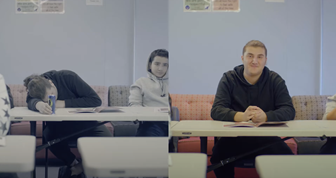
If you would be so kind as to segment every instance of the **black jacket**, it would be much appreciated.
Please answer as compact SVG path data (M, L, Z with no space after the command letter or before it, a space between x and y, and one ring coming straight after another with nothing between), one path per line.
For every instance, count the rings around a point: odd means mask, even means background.
M292 101L284 80L275 72L271 71L266 67L264 67L263 72L258 81L255 85L252 85L247 82L243 76L244 66L241 65L236 67L232 70L225 73L221 79L218 86L215 98L211 111L211 116L214 120L227 121L234 121L234 117L237 112L243 112L250 106L257 106L265 112L267 116L267 121L284 121L293 120L295 116L295 110L293 106Z
M95 107L99 106L103 103L100 98L94 90L74 72L68 70L64 70L58 71L53 70L40 75L52 81L56 87L58 92L58 96L57 100L65 100L65 108L74 107ZM30 97L28 92L26 101L30 110L37 111L36 107L36 103L43 100L35 98Z

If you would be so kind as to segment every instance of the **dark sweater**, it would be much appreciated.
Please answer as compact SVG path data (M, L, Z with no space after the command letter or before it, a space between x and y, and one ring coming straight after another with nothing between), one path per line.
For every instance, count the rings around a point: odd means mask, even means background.
M266 66L263 71L263 72L258 81L255 85L252 85L247 82L243 76L244 66L241 65L236 67L232 70L225 73L221 79L218 86L215 98L211 111L211 116L214 120L225 121L234 121L234 117L237 112L244 112L250 106L257 106L265 112L267 117L267 121L284 121L293 120L295 116L295 110L293 106L292 101L284 80L276 72L270 71Z
M53 70L40 75L52 81L56 87L58 92L58 96L57 100L65 100L65 108L74 107L95 107L99 106L103 103L100 98L94 90L74 72L68 70L64 70L58 71ZM28 92L26 101L30 110L38 111L35 106L38 102L43 100L35 98L30 97Z

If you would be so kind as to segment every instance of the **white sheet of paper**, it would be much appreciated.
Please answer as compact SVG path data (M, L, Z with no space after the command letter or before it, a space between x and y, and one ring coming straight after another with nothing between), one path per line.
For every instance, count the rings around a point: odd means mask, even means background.
M164 107L165 108L156 108L155 107L154 112L167 113L169 112L169 109Z
M183 0L183 6L184 12L211 12L211 1L213 0Z
M42 14L51 14L49 13L56 14L64 14L64 0L16 0L16 4L15 2L16 8L16 13L23 14L29 14L33 13Z
M240 12L240 0L223 1L221 0L213 0L212 3L212 11L215 12Z
M265 2L285 2L285 0L265 0Z
M86 0L86 5L103 5L103 0Z

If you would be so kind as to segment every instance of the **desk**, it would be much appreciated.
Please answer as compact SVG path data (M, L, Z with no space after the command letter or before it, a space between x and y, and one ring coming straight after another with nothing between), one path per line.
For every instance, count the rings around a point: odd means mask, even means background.
M168 137L94 137L83 137L78 139L78 144L77 142L78 149L82 157L82 161L85 173L87 177L168 177Z
M291 137L297 136L300 137L320 137L324 135L332 137L336 136L336 122L328 120L300 120L290 121L287 123L288 127L261 127L253 128L223 127L224 124L232 124L232 122L228 122L208 120L189 120L185 121L181 121L174 125L171 129L172 136L201 136L201 152L206 154L207 142L207 137L211 136L218 137L226 137L249 136L268 136Z
M8 172L6 173L15 172L29 172L34 170L35 162L35 156L36 138L33 136L19 136L9 135L5 137L6 141L6 145L4 146L0 146L0 172Z
M207 160L207 155L202 153L170 153L169 155L171 156L172 164L169 168L169 178L206 178Z
M93 113L69 113L69 111L73 111L78 108L57 108L54 115L45 115L38 112L32 111L25 107L16 107L11 110L11 120L14 121L137 121L135 120L144 121L170 121L169 113L165 113L155 112L155 107L118 107L122 112L115 112Z
M179 123L179 121L171 121L170 124L170 128L174 127L175 125Z
M336 168L335 170L336 160L336 155L280 155L272 156L262 155L256 157L256 168L260 178L316 178L320 177L327 178L334 178L336 174Z
M31 135L36 136L36 121L137 121L135 120L142 121L169 121L170 117L168 113L155 112L155 107L119 107L122 112L96 113L69 113L69 111L73 111L77 108L57 108L54 115L45 115L38 112L32 111L25 107L16 107L11 110L11 114L10 119L13 121L31 121Z
M170 117L168 113L164 113L156 112L157 108L155 107L118 107L122 112L86 113L69 113L69 111L73 111L78 108L56 108L55 115L45 115L38 112L32 111L25 107L16 107L10 110L11 114L10 119L13 121L30 121L30 125L31 135L36 136L36 121L137 121L135 120L142 121L169 121ZM32 174L32 177L35 178L35 170Z

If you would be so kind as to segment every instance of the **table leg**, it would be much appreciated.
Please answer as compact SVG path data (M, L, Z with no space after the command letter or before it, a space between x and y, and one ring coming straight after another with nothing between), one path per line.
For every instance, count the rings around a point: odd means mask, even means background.
M48 148L46 148L45 151L45 178L48 178ZM42 144L46 144L46 142L44 138L43 137L43 132L46 127L46 123L44 120L42 124L43 125L42 134Z
M207 154L207 137L200 137L201 145L201 153L203 153Z
M30 127L31 135L36 137L36 121L30 121ZM36 178L36 164L35 162L34 169L31 173L31 178ZM33 157L36 158L36 156Z

